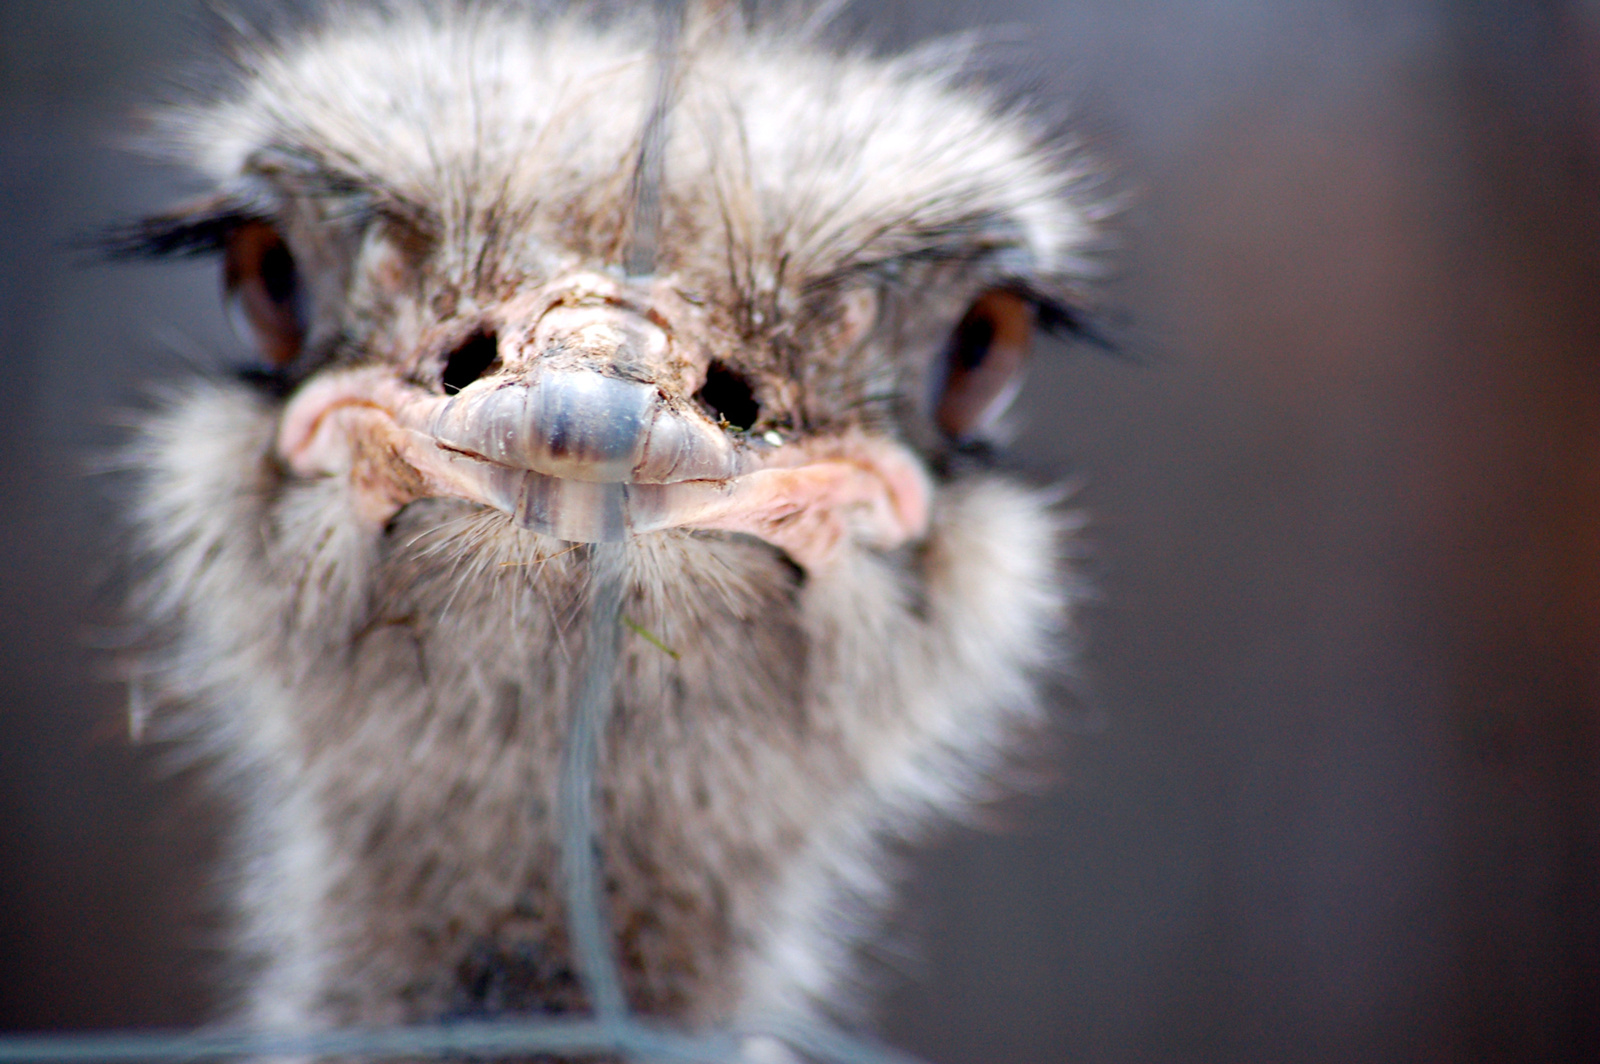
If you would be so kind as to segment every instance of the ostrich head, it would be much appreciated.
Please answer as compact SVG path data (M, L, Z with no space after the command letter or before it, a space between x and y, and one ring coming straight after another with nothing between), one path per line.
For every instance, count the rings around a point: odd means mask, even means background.
M633 1007L694 1025L836 1001L866 914L884 900L883 846L981 795L1010 738L1033 718L1033 679L1050 665L1065 603L1051 499L995 470L984 441L1015 388L1032 332L1068 311L1092 231L1078 163L1026 116L961 79L949 48L896 59L829 51L790 22L751 27L717 10L693 12L667 46L647 23L487 6L345 8L273 40L245 39L227 86L164 113L160 140L212 186L205 198L137 225L133 242L153 252L214 252L259 361L241 377L180 387L141 434L137 519L148 570L137 605L163 640L144 670L174 710L164 718L214 755L240 810L234 867L245 1014L264 1023L364 1023L583 1008L558 895L554 790L602 542L620 558L624 631L601 773L607 905Z

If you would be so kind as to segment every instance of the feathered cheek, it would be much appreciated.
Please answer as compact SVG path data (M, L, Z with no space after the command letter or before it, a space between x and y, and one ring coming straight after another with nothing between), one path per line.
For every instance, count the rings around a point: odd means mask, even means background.
M751 534L781 549L808 572L826 570L848 545L889 550L925 536L933 489L921 460L897 442L856 432L807 440L728 448L708 470L697 469L693 438L679 440L671 422L643 417L646 429L634 429L642 414L591 403L586 424L564 414L560 395L521 400L511 408L488 392L476 411L456 397L437 396L407 384L383 369L367 368L327 374L300 390L283 413L277 441L278 454L298 477L347 477L358 517L377 530L408 502L429 497L458 497L502 511L523 527L567 541L600 543L675 527ZM620 421L644 458L619 464L613 448L586 465L583 442L617 437ZM670 468L703 473L673 480L651 470L663 464L651 458L651 430L668 437L675 454ZM485 420L468 435L459 430L477 415ZM612 403L630 400L616 388Z

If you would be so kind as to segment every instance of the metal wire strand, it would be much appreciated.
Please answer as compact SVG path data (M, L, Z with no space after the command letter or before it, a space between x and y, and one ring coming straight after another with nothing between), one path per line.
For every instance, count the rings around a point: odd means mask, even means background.
M574 960L597 1020L603 1024L625 1018L627 1006L612 946L601 868L601 829L597 807L602 739L615 697L614 676L618 656L625 577L624 545L598 543L590 548L592 590L589 634L586 641L587 663L572 709L563 754L559 802L561 820L564 882L568 928Z
M758 1024L739 1032L713 1031L691 1036L625 1018L603 1022L588 1018L468 1022L436 1026L294 1032L239 1030L181 1031L134 1031L33 1035L0 1035L0 1064L193 1064L251 1058L469 1058L484 1060L550 1054L571 1058L618 1057L647 1064L742 1064L741 1046L748 1037L764 1036L783 1042L809 1059L830 1064L920 1064L911 1057L811 1024Z
M624 271L631 277L645 277L655 273L663 218L664 159L669 132L669 121L677 90L678 51L686 10L683 0L666 0L658 11L656 38L654 46L655 80L650 102L641 131L630 188L631 212L623 258Z

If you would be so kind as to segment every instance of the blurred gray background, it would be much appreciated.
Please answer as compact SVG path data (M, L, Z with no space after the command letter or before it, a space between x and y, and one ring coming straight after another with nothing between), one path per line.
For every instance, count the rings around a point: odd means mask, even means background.
M1023 27L1009 73L1070 108L1131 199L1107 299L1127 358L1052 347L1041 354L1026 400L1026 461L1077 483L1099 600L1085 612L1082 691L1062 701L1049 783L920 856L888 962L890 1037L935 1063L1600 1060L1600 102L1600 5L1552 0L998 0L985 4L904 2L862 9L874 37L890 43L982 24ZM68 246L74 236L171 202L186 186L118 150L133 114L196 43L194 0L0 0L0 832L0 1030L191 1023L206 1015L219 939L207 902L215 811L164 754L130 744L107 650L117 533L106 485L84 474L143 388L227 347L213 263L112 267Z

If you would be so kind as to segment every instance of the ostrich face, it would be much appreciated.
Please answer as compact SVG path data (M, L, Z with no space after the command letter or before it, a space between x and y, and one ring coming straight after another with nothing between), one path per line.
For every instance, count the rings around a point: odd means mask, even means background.
M1074 170L1028 127L928 61L835 56L785 35L691 22L663 93L648 32L483 9L465 14L343 14L282 44L247 47L229 93L167 113L165 139L217 187L205 202L143 223L139 238L154 250L221 250L227 285L265 363L254 384L195 385L148 426L139 517L152 568L140 605L170 637L151 674L243 778L244 943L266 962L251 999L257 1018L384 1021L483 1009L564 1007L564 930L548 894L554 832L546 815L588 585L586 542L626 543L629 626L604 777L613 917L638 1007L701 1019L828 996L847 963L850 901L875 901L880 840L976 795L1007 734L1030 715L1030 675L1046 664L1061 614L1056 521L1043 498L961 457L1009 398L1038 312L1059 316L1089 234ZM628 271L641 239L650 243L647 271Z
M908 68L873 67L801 53L770 41L706 42L680 74L658 196L663 217L649 276L627 277L622 268L637 214L641 142L651 98L653 69L642 42L561 25L536 36L522 24L450 26L421 22L373 36L371 26L352 26L287 53L261 57L254 78L226 105L173 115L177 138L225 190L197 215L159 220L168 241L203 235L226 246L228 281L266 359L288 383L314 376L284 411L276 454L294 476L349 475L362 519L377 528L416 498L456 497L491 506L561 541L600 541L676 527L748 532L780 547L804 567L825 564L844 540L894 548L926 532L930 492L915 454L981 430L1006 396L1027 346L1037 294L1058 288L1071 251L1083 243L1082 216L1061 202L1062 176L1011 121ZM984 338L951 350L963 313Z

